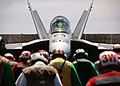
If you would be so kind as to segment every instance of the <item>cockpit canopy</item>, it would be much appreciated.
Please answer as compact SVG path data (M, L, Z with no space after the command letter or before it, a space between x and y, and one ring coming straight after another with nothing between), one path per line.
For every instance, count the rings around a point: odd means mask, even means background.
M67 18L63 16L56 16L52 21L50 25L50 30L51 34L56 33L67 33L67 35L70 31L70 29L69 26L70 28L69 22Z

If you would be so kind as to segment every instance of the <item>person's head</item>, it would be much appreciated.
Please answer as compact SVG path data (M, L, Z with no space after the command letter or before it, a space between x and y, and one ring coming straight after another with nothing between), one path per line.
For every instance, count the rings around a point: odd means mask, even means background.
M29 51L23 51L19 57L19 60L23 62L27 62L27 60L31 59L31 52Z
M45 50L40 50L36 53L40 53L38 54L42 55L47 59L49 59L49 53Z
M3 39L0 35L0 54L2 54L2 52L3 52L5 48L5 44Z
M119 60L120 58L120 44L116 44L114 45L113 46L113 51L117 53Z
M53 59L54 59L58 57L65 59L67 59L67 56L64 52L64 50L58 49L57 48L53 50L53 53L52 51L50 56L52 60Z
M34 64L38 61L40 61L46 64L48 64L48 58L47 60L44 54L41 54L37 52L35 54L34 52L31 56L31 61L30 62L32 66Z
M73 57L75 59L85 58L88 57L88 53L87 52L86 53L84 49L80 48L81 49L77 49L74 54Z
M100 67L98 68L102 71L100 72L104 72L114 70L120 70L119 64L120 65L119 63L118 56L114 51L105 51L101 53L100 52L99 58L100 62L98 66Z
M15 61L15 59L13 55L14 54L9 53L5 53L7 54L4 54L4 57L10 60Z

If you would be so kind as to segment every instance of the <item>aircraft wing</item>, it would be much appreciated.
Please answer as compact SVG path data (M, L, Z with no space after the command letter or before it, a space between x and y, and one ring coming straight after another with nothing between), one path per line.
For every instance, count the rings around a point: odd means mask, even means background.
M79 48L82 48L86 50L89 54L89 59L94 62L95 61L97 60L98 54L98 44L96 44L86 40L82 40L81 38L81 40L75 39L71 39L71 57L73 55L75 50ZM36 40L35 40L27 43L22 46L23 51L24 50L28 50L32 52L36 52L40 49L42 49L48 51L49 51L49 39L39 40L40 39ZM93 53L94 51L94 55ZM70 57L69 59L71 59Z

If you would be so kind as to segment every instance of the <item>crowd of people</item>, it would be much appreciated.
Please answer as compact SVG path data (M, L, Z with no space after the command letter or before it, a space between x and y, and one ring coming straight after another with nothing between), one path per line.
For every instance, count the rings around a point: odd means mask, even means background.
M58 49L54 49L53 52L49 52L45 50L40 50L37 52L31 53L33 52L27 51L22 51L20 55L19 56L19 61L16 61L16 60L13 54L8 52L3 55L2 50L3 52L3 44L5 43L1 43L0 46L0 86L120 86L120 59L117 53L113 51L110 50L101 52L99 55L98 59L94 64L92 61L88 60L89 56L89 55L84 49L80 48L75 51L73 56L70 58L73 58L73 61L69 61L68 58L68 57L64 52L63 50Z

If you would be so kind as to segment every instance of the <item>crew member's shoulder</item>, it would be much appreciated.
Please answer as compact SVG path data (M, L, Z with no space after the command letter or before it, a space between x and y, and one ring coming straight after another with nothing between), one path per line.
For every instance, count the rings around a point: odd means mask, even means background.
M5 62L5 63L9 62L9 60L2 56L0 56L0 62Z

